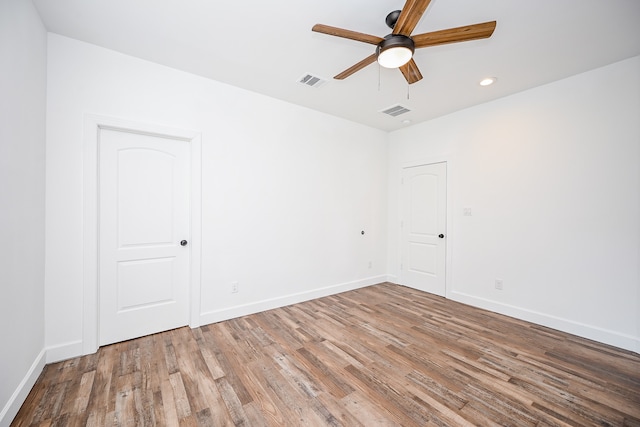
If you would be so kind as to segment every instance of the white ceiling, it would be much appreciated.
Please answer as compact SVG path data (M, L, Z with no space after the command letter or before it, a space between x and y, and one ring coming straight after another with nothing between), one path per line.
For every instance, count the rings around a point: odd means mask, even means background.
M433 0L412 34L416 34L497 19L496 31L490 39L419 49L413 57L425 78L409 87L399 71L382 69L375 63L342 81L331 79L335 75L374 52L373 45L311 32L312 25L320 23L383 37L390 32L383 21L389 12L403 7L403 0L256 0L234 1L198 0L33 0L49 31L260 93L387 131L400 128L640 54L640 0ZM311 88L297 82L307 72L329 79L321 88ZM378 111L397 103L408 106L413 111L395 118L384 115ZM479 79L495 75L499 81L491 87L479 87Z

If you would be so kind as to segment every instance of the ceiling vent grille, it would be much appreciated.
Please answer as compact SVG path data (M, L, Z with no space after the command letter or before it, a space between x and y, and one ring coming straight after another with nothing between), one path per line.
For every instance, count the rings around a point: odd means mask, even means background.
M407 113L411 111L411 109L405 106L398 104L391 106L380 111L382 113L395 117Z
M311 87L318 88L324 85L327 81L327 80L318 76L308 73L304 75L297 81L300 83Z

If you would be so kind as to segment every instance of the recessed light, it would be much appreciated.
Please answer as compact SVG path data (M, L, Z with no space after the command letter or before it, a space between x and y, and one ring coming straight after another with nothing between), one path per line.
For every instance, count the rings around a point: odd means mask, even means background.
M495 77L490 77L482 79L479 84L482 86L487 86L491 85L497 81L497 78Z
M405 120L404 121L403 119L402 124L410 124L411 122L411 120L407 119Z

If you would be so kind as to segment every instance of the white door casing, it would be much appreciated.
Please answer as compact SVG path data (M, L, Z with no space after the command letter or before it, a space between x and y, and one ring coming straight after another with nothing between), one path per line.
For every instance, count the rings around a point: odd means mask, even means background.
M185 141L119 130L103 129L100 134L99 149L99 344L104 345L188 325L189 301L189 252L188 243L190 239L189 212L190 147Z
M447 250L446 245L447 191L447 163L438 163L404 168L402 172L401 199L401 284L442 296L446 296L446 258Z
M162 330L187 324L194 328L200 325L201 201L201 138L199 132L172 128L88 114L85 118L84 156L84 301L82 353L87 354L95 352L99 345L130 338L123 335L116 338L107 330L103 330L103 323L109 321L108 307L113 308L112 313L121 323L114 329L129 331L132 337L154 332L158 325ZM159 213L158 206L167 205L169 199L164 191L157 191L170 181L160 171L170 169L173 153L162 144L180 148L177 161L186 172L179 177L171 176L172 187L182 187L181 196L173 188L171 198L180 198L183 212ZM104 228L109 222L100 221L106 213L101 211L108 199L126 202L114 215L117 231L110 234ZM144 141L142 148L119 150L120 156L107 151L102 143L122 143L121 138L133 140L138 144ZM105 172L104 155L120 157L121 169L119 173ZM181 217L183 229L174 229L169 236L159 231L170 217ZM111 280L115 291L113 295L103 294L100 280ZM187 276L181 291L171 288L180 275ZM172 306L178 307L179 321L162 311ZM110 173L112 179L118 174L121 185L104 186ZM138 184L124 186L124 180L132 180ZM188 240L188 245L183 247L179 244L181 239ZM141 211L151 207L154 211L153 215ZM143 315L141 319L131 319L132 314ZM150 161L140 161L150 154ZM148 195L141 189L146 186L149 190ZM109 272L109 259L114 265ZM145 318L142 312L150 309ZM128 288L127 283L138 283Z

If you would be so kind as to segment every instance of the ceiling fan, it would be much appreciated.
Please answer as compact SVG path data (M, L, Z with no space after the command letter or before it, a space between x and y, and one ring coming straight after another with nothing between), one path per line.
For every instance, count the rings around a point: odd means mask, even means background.
M415 49L438 45L488 38L492 35L496 25L496 21L481 23L410 36L427 8L431 0L407 0L403 9L390 12L386 18L386 24L392 29L392 33L383 38L371 35L321 24L314 25L312 31L349 39L371 44L376 46L376 52L335 76L334 79L342 80L369 65L377 60L380 65L387 68L399 68L409 84L415 83L424 78L412 57Z

